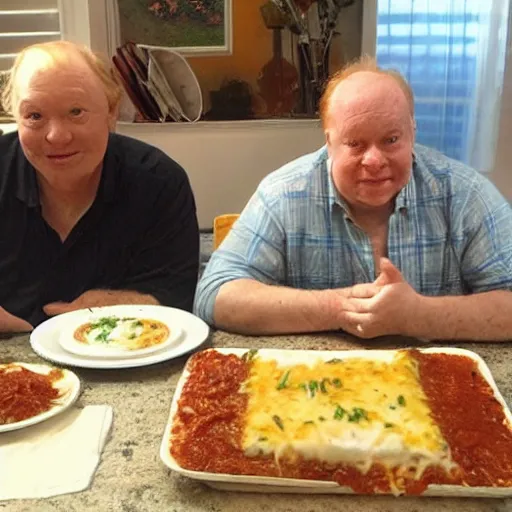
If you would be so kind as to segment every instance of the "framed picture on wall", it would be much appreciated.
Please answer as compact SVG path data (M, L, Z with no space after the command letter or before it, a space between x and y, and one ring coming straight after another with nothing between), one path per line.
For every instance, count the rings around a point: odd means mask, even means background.
M222 55L231 54L232 44L232 0L116 0L118 41L122 44L131 41L143 46L172 48L187 56L200 55Z

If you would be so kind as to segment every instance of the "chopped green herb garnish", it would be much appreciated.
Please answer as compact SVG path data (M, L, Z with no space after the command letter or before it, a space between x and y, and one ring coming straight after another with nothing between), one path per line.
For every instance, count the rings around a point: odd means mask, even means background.
M385 428L390 428L394 426L392 423L385 423Z
M129 338L130 339L134 339L136 338L136 334L134 333L130 335Z
M325 364L335 364L343 362L341 361L343 360L338 358L334 358L325 362L327 363Z
M343 419L344 415L345 415L346 411L344 408L339 405L337 405L334 415L334 419L339 420Z
M281 419L278 415L275 415L271 417L275 423L280 430L284 431L284 425Z
M310 381L309 382L308 387L312 398L314 397L319 388L319 386L318 381L314 380Z
M269 440L268 439L268 437L259 437L258 440L259 441L261 442Z
M336 378L332 380L332 384L337 388L341 388L342 387L342 383L340 379L338 378Z
M132 326L135 327L143 327L143 323L139 320L138 320L134 322L133 322Z
M396 408L396 406L392 405L390 405L389 408L393 410L397 409Z
M353 413L348 417L348 421L351 422L355 422L357 423L362 419L368 420L367 412L363 409L361 408L353 408Z
M303 424L305 425L310 424L314 424L314 421L312 420L307 420L309 421L305 421Z
M397 401L399 405L403 407L406 406L406 401L403 395L399 395Z
M279 390L281 390L285 388L290 374L290 370L288 370L288 371L284 373L279 382L276 389Z
M330 383L330 379L327 378L323 378L320 384L320 391L325 394L327 393L326 383Z
M104 329L108 329L112 330L116 327L119 320L119 318L112 316L110 317L103 317L99 318L96 322L90 324L90 330L92 330L98 328Z
M306 391L308 390L308 388L306 384L304 383L300 383L298 387L303 390Z
M322 422L326 420L326 418L322 416L320 416L318 417L319 421L320 421Z
M256 349L252 349L242 355L241 359L245 362L251 362L256 356L258 352L258 350Z
M110 332L105 330L104 330L100 332L95 338L96 341L107 342L108 334L109 336Z

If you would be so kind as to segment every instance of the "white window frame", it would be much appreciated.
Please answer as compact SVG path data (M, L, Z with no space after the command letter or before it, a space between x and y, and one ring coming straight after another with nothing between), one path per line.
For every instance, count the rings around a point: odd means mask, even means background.
M377 23L377 0L363 0L363 14L362 37L361 53L364 54L375 57L376 53Z

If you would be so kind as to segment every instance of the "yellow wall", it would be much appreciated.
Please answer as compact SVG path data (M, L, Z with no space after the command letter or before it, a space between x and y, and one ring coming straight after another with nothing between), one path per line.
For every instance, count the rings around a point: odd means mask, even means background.
M212 57L191 57L187 59L197 77L203 91L205 101L209 104L209 91L218 89L224 79L232 79L237 78L247 81L253 89L253 94L258 92L256 80L261 69L272 57L272 31L266 28L260 13L260 7L268 0L233 0L232 12L233 42L232 55Z

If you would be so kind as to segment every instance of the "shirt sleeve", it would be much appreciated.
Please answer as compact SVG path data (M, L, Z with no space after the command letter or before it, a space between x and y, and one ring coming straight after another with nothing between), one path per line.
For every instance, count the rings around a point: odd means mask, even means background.
M499 289L512 290L512 209L510 205L493 184L481 176L475 183L468 184L469 194L465 197L465 205L460 205L456 214L462 226L465 244L462 252L461 265L462 278L469 292L476 293Z
M132 290L153 295L163 305L191 311L198 277L199 259L199 233L194 196L188 178L183 169L173 162L171 177L158 195L152 209L152 215L147 218L147 228L143 236L130 250L127 267L120 281L112 286L120 289ZM159 165L171 165L170 161Z
M285 257L285 234L277 212L267 202L264 188L260 187L252 197L238 219L221 245L213 254L198 285L194 308L194 312L209 324L214 326L214 306L217 295L222 285L230 281L238 279L253 279L266 284L280 285L284 283L286 270Z

